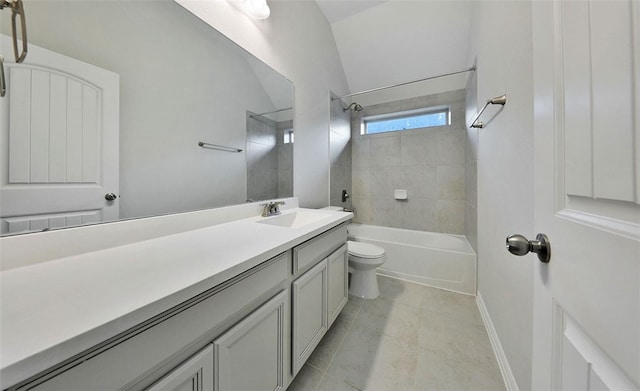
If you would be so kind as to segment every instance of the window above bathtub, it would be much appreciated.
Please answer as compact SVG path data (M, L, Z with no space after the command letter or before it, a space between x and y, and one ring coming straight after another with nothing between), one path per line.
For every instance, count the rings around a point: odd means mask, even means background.
M293 144L294 142L294 133L292 128L290 129L285 129L283 133L283 143L286 144Z
M438 106L384 114L371 116L363 117L361 121L361 134L374 134L432 127L451 125L451 114L450 107L446 106Z

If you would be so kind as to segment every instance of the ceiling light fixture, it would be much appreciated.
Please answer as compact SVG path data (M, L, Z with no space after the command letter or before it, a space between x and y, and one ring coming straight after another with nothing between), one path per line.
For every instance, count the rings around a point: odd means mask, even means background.
M270 9L266 1L267 0L245 0L244 5L244 9L247 14L256 19L265 19L269 17L270 13Z

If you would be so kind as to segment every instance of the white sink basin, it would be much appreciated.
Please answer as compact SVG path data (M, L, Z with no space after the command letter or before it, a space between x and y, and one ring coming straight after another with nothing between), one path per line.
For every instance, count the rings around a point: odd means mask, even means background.
M291 228L299 228L326 218L329 216L324 213L313 212L309 211L298 211L294 212L266 218L256 221L259 223Z

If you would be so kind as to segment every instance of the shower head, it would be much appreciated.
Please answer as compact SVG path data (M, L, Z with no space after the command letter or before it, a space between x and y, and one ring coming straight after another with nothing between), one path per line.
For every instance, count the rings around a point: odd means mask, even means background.
M345 112L349 110L353 110L355 112L359 112L363 110L363 107L359 104L355 102L354 102L345 108L343 108L343 112Z

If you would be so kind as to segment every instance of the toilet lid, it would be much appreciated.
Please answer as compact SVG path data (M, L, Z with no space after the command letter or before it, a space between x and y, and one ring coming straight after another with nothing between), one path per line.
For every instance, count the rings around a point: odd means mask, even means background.
M365 258L381 258L384 254L384 249L378 246L362 242L348 241L347 243L348 249L348 253L355 256Z

